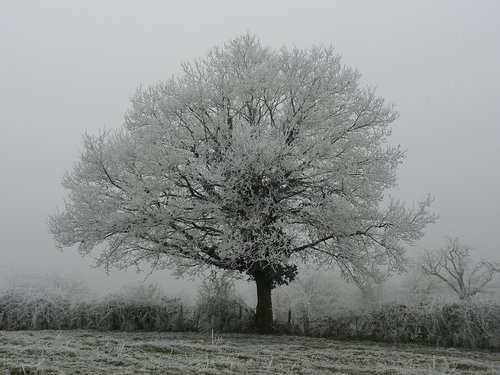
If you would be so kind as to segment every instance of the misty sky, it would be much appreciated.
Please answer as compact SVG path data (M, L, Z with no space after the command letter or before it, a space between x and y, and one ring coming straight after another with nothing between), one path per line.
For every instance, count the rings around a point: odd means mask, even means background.
M395 103L400 115L393 125L393 142L408 150L406 159L399 171L399 187L390 193L410 204L430 193L436 198L432 210L441 217L429 230L417 248L442 247L447 235L457 236L466 244L478 250L478 256L500 261L500 30L500 1L267 1L261 0L241 1L2 1L0 6L0 279L19 273L75 273L84 276L92 287L107 290L144 278L145 274L114 272L107 278L103 269L91 269L91 258L83 258L73 249L58 252L47 229L47 216L63 206L64 193L60 179L78 158L84 132L95 133L104 128L113 129L121 126L124 114L136 89L180 73L180 63L203 55L207 49L247 32L258 35L263 45L308 47L314 44L333 45L345 64L360 69L363 84L376 85L378 94ZM164 272L156 272L150 280L176 292L189 287L187 283L175 280Z

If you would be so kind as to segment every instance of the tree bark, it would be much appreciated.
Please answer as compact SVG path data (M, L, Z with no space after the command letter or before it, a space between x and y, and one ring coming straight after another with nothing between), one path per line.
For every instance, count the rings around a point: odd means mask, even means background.
M257 286L257 296L256 319L256 328L258 333L263 334L271 334L272 332L273 321L272 304L271 294L272 288L272 280L261 276L257 276L253 275Z

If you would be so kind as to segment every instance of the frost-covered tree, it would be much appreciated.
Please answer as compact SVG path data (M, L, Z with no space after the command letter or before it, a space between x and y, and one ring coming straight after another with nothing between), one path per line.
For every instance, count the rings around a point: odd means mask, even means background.
M262 46L256 37L245 35L209 51L204 58L183 65L184 75L137 91L122 130L95 136L86 135L80 160L64 178L63 185L69 192L65 210L50 217L50 230L61 248L77 244L81 254L97 253L98 265L125 267L147 263L156 269L174 268L181 272L201 266L213 266L249 275L257 285L256 325L259 332L270 332L272 324L271 289L292 280L297 272L296 262L311 261L339 266L345 276L359 281L368 276L378 277L380 264L388 271L400 271L405 261L404 243L411 243L422 236L422 230L435 219L428 211L430 198L409 209L395 199L381 206L385 190L396 184L395 170L405 156L402 149L387 144L391 124L398 114L371 89L358 87L359 73L342 65L331 48L285 49L276 50Z
M323 316L330 316L348 306L347 295L345 291L349 288L345 288L344 281L338 279L338 275L326 271L322 272L307 270L301 270L300 274L294 281L287 285L277 288L273 293L273 304L275 317L283 321L287 321L291 312L291 318L296 321L303 319L306 315L310 319L316 319ZM342 304L338 303L342 300Z
M149 284L139 283L128 285L123 287L121 293L116 294L113 296L119 298L124 301L131 304L160 304L162 300L166 299L166 296L161 288L157 284L151 283Z
M414 263L408 268L408 272L404 274L402 279L398 280L397 285L393 286L400 294L398 299L406 301L425 300L430 298L435 294L439 294L440 288L439 282L425 273L418 264ZM398 294L393 291L392 295Z
M448 238L448 242L445 247L436 251L425 251L420 257L418 264L422 271L429 277L429 276L449 287L461 300L468 299L479 293L483 293L488 292L487 286L493 279L496 274L500 274L500 263L489 261L482 261L474 263L471 256L472 249L461 244L457 238Z
M15 274L9 277L5 280L6 288L17 292L21 294L29 294L37 296L61 296L70 299L84 299L88 297L89 288L86 282L80 276L76 275L56 273L46 275L26 274Z

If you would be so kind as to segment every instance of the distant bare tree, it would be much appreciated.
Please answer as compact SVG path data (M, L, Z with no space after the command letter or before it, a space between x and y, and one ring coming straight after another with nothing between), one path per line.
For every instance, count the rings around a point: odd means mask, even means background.
M460 244L457 238L448 238L448 242L445 248L434 251L426 251L421 257L418 263L420 267L426 275L436 278L442 281L456 293L461 300L467 299L472 297L478 293L487 292L486 287L493 279L496 273L500 273L500 264L495 262L487 261L482 261L478 263L473 263L471 256L472 249L466 246Z
M405 297L421 299L425 299L440 291L439 285L440 283L439 279L433 278L429 278L427 273L423 271L421 265L413 263L406 274L401 282L400 287L401 287Z
M131 284L123 287L122 292L114 295L121 297L124 301L131 303L148 304L161 303L162 300L166 298L166 296L161 288L157 284L151 283L147 284L139 283Z
M85 298L88 294L89 288L84 279L76 275L56 273L42 275L44 274L15 274L5 279L5 284L8 289L15 289L19 291L29 292L33 294L58 295L79 299Z
M286 320L288 311L292 311L294 317L307 314L312 319L322 316L331 315L333 309L339 307L338 284L337 280L334 280L331 274L323 273L316 271L306 271L290 285L281 288L276 294L276 305L279 306L279 311L282 320Z

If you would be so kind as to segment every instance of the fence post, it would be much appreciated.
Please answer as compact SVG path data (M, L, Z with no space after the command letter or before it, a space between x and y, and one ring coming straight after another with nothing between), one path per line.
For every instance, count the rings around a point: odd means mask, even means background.
M303 314L303 327L304 335L307 335L309 332L309 321L308 310L306 309Z
M184 331L184 320L183 305L181 304L176 317L172 329L173 327L173 331Z

